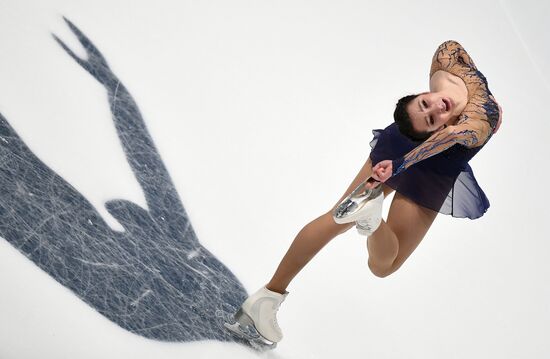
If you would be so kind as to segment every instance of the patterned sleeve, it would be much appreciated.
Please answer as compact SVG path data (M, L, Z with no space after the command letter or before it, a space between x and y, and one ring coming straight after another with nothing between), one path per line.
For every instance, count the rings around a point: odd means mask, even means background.
M438 70L446 71L461 78L464 82L468 91L468 102L465 108L458 118L457 125L467 121L478 120L488 122L492 130L495 130L498 122L499 114L498 105L489 89L487 80L483 74L479 71L471 58L461 44L453 40L448 40L441 44L435 52L432 61L430 76ZM493 131L489 131L480 139L485 143L490 137Z
M469 55L464 49L461 44L453 40L449 40L439 45L433 56L430 74L430 78L437 70L443 70L458 75L457 70L461 67L466 67L473 70L477 70L477 67Z
M470 100L459 117L457 124L470 123L474 121L480 121L488 124L487 131L481 139L483 140L483 144L488 141L496 127L499 119L499 109L498 105L490 91L487 89L485 90L481 89L471 96Z
M418 162L435 155L451 147L456 144L459 144L471 148L483 145L486 137L490 130L489 124L484 121L470 120L454 126L449 126L435 133L422 143L404 156L392 161L392 176L396 175Z

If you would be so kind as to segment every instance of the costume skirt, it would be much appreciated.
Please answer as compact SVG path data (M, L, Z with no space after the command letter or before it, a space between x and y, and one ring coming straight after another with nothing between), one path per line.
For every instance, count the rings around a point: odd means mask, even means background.
M399 174L389 179L384 183L409 199L422 206L453 217L475 219L480 217L486 212L490 205L488 199L474 177L473 171L468 162L483 146L471 149L456 143L453 147L413 165ZM373 166L383 160L392 160L403 156L420 144L409 139L400 133L396 124L392 123L385 130L373 130L374 137L370 144L372 150L370 156Z

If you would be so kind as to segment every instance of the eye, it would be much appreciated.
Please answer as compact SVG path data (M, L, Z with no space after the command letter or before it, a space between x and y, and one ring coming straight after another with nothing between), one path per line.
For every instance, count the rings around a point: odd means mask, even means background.
M427 104L425 100L422 100L422 103L424 107L427 107Z
M431 125L434 125L434 121L432 117L430 115L429 121Z

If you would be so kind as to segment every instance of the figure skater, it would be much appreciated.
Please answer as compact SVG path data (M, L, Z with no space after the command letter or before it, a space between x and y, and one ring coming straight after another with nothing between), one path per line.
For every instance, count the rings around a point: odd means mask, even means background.
M332 209L306 225L298 234L269 282L246 300L235 315L235 323L225 326L241 335L247 327L255 329L257 336L247 338L257 339L273 347L283 336L276 317L277 310L288 294L287 287L300 270L332 239L355 226L360 234L367 236L368 265L373 274L379 277L386 277L399 269L425 236L438 213L448 214L454 217L475 219L481 217L489 207L489 201L475 179L468 162L488 141L500 126L502 111L489 90L487 81L459 42L449 40L438 46L432 60L429 81L430 91L404 97L398 100L394 114L394 123L382 130L373 130L374 138L370 144L372 150L368 159L345 193ZM381 218L383 198L395 191L386 222Z

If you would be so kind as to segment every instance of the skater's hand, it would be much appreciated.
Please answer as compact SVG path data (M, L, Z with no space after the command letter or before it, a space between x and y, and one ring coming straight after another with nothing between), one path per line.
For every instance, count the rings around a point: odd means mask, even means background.
M383 183L384 182L390 178L392 174L392 161L390 160L383 160L385 161L381 161L374 166L372 170L372 174L371 176L376 180Z
M372 189L380 185L380 182L376 180L371 176L367 181L365 185L366 188L368 189Z

